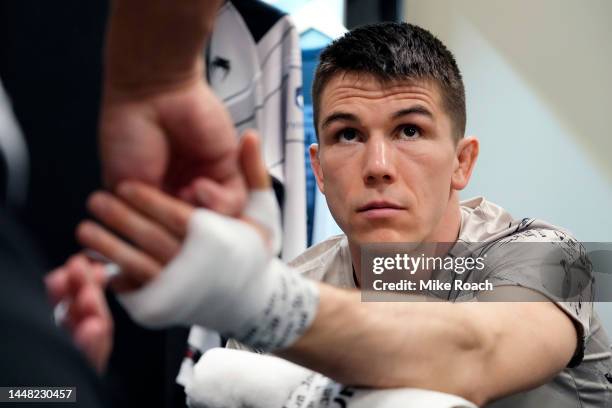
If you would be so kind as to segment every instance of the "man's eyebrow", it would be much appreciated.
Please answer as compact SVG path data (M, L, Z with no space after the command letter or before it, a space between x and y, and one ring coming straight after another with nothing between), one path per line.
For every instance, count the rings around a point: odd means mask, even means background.
M392 117L395 119L408 115L415 114L426 116L430 118L431 119L433 119L433 115L430 110L425 107L421 105L418 105L405 109L400 110L394 113Z
M338 121L347 121L358 122L357 116L353 114L345 112L335 112L330 115L326 117L322 123L321 128L324 129L330 126L333 122ZM415 114L426 116L433 119L433 115L430 110L425 107L421 105L415 105L415 106L401 110L396 112L391 116L395 119L408 115Z
M326 117L324 121L322 123L321 128L324 129L331 125L334 121L348 121L357 122L358 120L357 116L353 114L344 112L335 112L330 115Z

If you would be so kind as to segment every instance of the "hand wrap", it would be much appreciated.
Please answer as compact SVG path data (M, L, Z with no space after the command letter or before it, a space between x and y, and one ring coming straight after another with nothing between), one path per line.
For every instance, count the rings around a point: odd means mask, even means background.
M254 227L245 222L204 209L195 210L189 222L187 234L180 252L162 271L157 277L140 289L119 296L120 301L135 321L146 327L159 328L174 325L198 325L212 329L261 350L271 350L289 346L309 327L316 313L318 302L318 289L315 283L298 275L295 271L270 255L280 245L278 208L272 190L253 192L245 214L270 232L272 248L268 248Z

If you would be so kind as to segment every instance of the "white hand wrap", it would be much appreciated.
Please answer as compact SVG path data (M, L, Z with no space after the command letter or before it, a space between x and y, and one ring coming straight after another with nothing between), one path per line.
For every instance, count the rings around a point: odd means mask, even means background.
M187 236L179 253L154 280L139 290L118 296L120 301L135 321L144 326L158 328L174 325L198 325L210 328L258 349L270 350L289 346L309 327L316 313L318 302L318 290L315 283L300 276L293 270L276 259L271 259L262 239L255 229L247 223L203 209L197 209L194 213L189 223ZM266 199L260 197L250 209L259 211L249 216L260 219L265 214L274 214L273 210L265 211ZM263 224L272 231L276 231L274 220L268 219Z
M186 387L187 405L192 408L207 408L236 407L265 408L282 407L293 391L311 371L276 357L264 356L246 351L215 348L206 352L194 367L194 374L192 380Z
M192 408L298 408L302 407L317 408L347 407L352 408L387 408L410 407L445 408L476 408L475 405L457 396L433 391L406 388L377 390L358 388L347 388L322 375L277 357L257 354L239 350L217 349L206 352L194 367L194 376L191 383L186 387L187 403Z
M271 189L267 190L251 190L248 203L243 214L255 221L267 230L270 236L271 249L271 253L274 257L279 254L281 250L282 242L281 217L279 208L273 191Z

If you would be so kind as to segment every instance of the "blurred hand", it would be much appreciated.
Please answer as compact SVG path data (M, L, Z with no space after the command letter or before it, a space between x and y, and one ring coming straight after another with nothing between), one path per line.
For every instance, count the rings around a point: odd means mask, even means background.
M120 266L121 274L112 280L111 284L114 290L119 292L137 289L158 275L166 264L171 261L178 252L187 233L189 221L195 208L189 204L165 194L157 189L135 181L127 181L119 184L115 196L106 192L96 192L89 198L88 207L91 213L102 222L103 226L93 221L84 221L77 227L77 239L85 247L97 251ZM261 154L257 137L254 132L245 132L240 151L240 164L250 190L262 190L270 188L270 181ZM264 239L269 240L268 231L250 218L240 215L241 219L255 227ZM191 186L199 197L202 190L208 191L208 184L200 181ZM221 200L227 199L220 190Z
M45 278L45 282L48 294L54 306L64 301L68 306L66 317L64 324L69 330L76 345L85 355L98 372L102 373L106 367L113 343L113 321L106 302L103 289L106 282L105 272L103 266L90 260L84 255L80 254L71 257L64 265L50 272Z
M223 214L234 216L240 214L246 202L247 190L238 162L238 141L229 113L200 77L172 87L149 90L145 92L121 91L107 86L102 103L100 122L100 145L104 182L113 189L122 179L138 180L160 188L173 195L194 201L194 182L198 179L199 198L198 203Z

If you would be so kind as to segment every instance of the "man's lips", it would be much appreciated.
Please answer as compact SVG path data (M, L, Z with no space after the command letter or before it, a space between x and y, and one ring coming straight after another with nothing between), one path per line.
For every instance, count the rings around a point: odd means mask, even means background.
M375 201L371 201L357 209L357 212L364 212L376 210L386 210L384 209L393 210L402 210L406 208L398 204L392 202L380 200Z
M375 200L377 201L372 201L358 208L357 212L364 217L368 219L383 219L393 217L405 209L405 207L393 202L381 200Z

